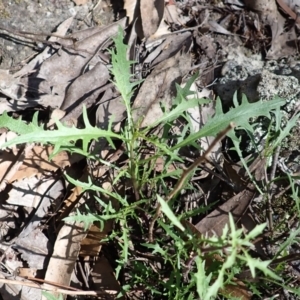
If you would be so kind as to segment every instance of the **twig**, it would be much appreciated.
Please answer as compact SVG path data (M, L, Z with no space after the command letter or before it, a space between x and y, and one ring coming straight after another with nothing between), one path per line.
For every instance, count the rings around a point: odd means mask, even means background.
M271 182L269 185L269 191L267 197L267 215L269 227L270 231L273 232L273 218L272 203L272 199L274 195L274 188L275 186L273 181L275 177L278 161L280 151L281 147L279 145L275 150L273 157L272 165L270 175L269 182ZM266 176L265 176L267 184L268 182L268 177Z
M20 31L0 25L0 30L5 31L10 34L12 34L18 37L21 37L27 40L33 41L35 43L41 43L45 44L54 48L57 47L61 47L79 52L87 53L91 55L95 54L85 49L75 47L77 43L81 41L71 36L61 36L54 33L33 33L25 31ZM72 44L68 45L59 41L52 41L39 38L40 35L40 37L44 37L51 36L56 37L61 40L68 40L72 42ZM108 56L103 53L99 52L98 53L98 54L103 61L107 63L109 60Z
M78 265L80 273L85 284L85 287L88 288L89 288L89 284L87 278L87 277L83 269L81 262L79 262Z
M273 157L272 166L270 174L270 176L269 180L272 181L274 180L277 168L278 161L281 148L280 144L276 149ZM273 186L273 183L271 183L271 186ZM272 193L272 189L271 187L271 191Z
M222 130L212 142L208 148L204 153L204 154L198 157L191 166L184 170L183 171L181 176L171 193L166 197L165 201L167 202L169 201L180 191L189 175L189 174L203 162L206 161L208 156L213 149L216 145L219 142L223 139L230 130L234 128L234 124L230 123L224 130ZM153 242L153 231L156 220L158 219L161 213L161 206L158 202L156 212L151 221L149 227L149 242Z
M115 290L107 290L93 291L89 291L75 290L77 291L65 289L52 287L48 287L38 284L39 283L21 281L17 280L12 280L0 278L0 282L2 283L16 285L20 285L39 289L46 290L51 292L55 292L60 293L67 295L82 295L89 296L87 295L93 296L109 294L111 295L115 295L119 292Z

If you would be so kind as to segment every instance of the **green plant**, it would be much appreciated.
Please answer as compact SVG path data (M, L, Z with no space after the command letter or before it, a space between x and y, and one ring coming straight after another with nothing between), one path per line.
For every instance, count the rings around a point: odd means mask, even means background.
M249 103L244 95L241 104L234 98L234 107L226 113L223 112L220 99L216 99L216 112L198 132L193 132L186 109L208 103L203 99L186 99L190 93L190 87L197 75L193 76L183 89L177 85L177 94L172 108L164 111L163 116L146 128L141 128L132 120L131 101L134 89L140 82L133 82L130 73L131 62L126 60L126 47L123 43L123 36L121 30L115 40L115 50L111 50L112 64L111 72L115 84L120 92L126 106L127 116L126 123L121 133L113 132L111 125L104 131L91 125L88 119L86 109L82 110L85 128L79 129L74 127L70 128L57 121L57 129L50 131L38 124L38 115L34 115L32 123L26 124L20 120L15 120L6 114L0 115L0 127L5 127L21 135L5 143L2 148L18 144L35 142L55 145L53 156L63 150L80 154L90 159L97 159L89 153L88 148L90 141L105 137L113 149L117 140L123 143L128 160L128 164L114 180L114 184L128 178L132 184L132 197L122 195L115 191L108 191L94 184L90 177L87 183L75 180L66 174L66 179L75 185L82 187L84 191L97 191L99 195L96 199L102 209L102 214L96 214L88 208L84 215L79 210L76 216L65 218L87 223L100 222L101 226L109 219L115 220L115 229L107 239L117 241L119 253L116 270L116 277L121 276L120 270L126 270L128 279L122 288L122 293L129 294L134 290L141 290L153 298L164 299L211 299L220 294L230 298L232 293L228 286L236 284L236 275L243 269L249 269L254 278L259 270L267 278L281 284L280 278L269 268L270 261L262 261L252 257L249 253L252 246L251 241L263 231L265 224L261 224L247 234L243 234L242 230L237 230L231 216L229 225L223 229L222 236L206 237L192 233L182 224L188 213L174 213L177 196L183 188L188 188L188 181L204 158L185 170L169 172L167 167L175 162L183 163L178 150L187 146L199 147L196 141L202 137L215 136L222 132L231 138L240 155L239 140L228 126L233 122L238 129L244 129L251 133L253 129L248 120L260 116L270 117L270 112L285 103L279 98L266 102ZM181 135L171 137L165 134L159 136L151 132L157 126L164 128L163 132L167 132L179 117L187 121ZM135 259L139 253L151 251L151 256L145 264L140 260ZM154 169L157 158L162 158L165 164L163 170L157 174ZM140 150L148 146L154 149L153 154L146 158L141 156ZM114 208L111 202L106 201L100 195L105 195L119 202L119 209ZM287 134L287 130L280 131L275 147ZM152 218L149 230L143 219L143 215ZM83 141L80 148L75 142L79 140ZM146 186L151 195L143 192ZM170 189L170 182L178 182ZM154 226L159 234L153 235ZM139 239L133 238L137 234L143 237ZM202 211L208 208L201 207Z
M58 297L53 296L51 293L43 291L42 293L44 297L45 296L48 300L63 300L63 295L61 294L60 293Z

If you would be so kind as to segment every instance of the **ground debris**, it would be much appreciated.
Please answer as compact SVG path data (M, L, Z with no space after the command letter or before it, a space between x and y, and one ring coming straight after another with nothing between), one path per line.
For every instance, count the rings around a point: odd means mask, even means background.
M181 218L176 226L190 231L201 239L215 236L219 238L230 221L229 212L234 223L246 235L258 224L267 222L268 226L249 251L264 261L273 259L276 266L282 263L281 256L287 251L286 260L299 260L299 243L295 242L282 251L281 244L299 234L299 216L295 210L288 211L285 207L294 206L298 200L299 138L290 138L270 154L272 144L265 136L274 129L269 123L254 151L244 146L250 139L237 134L244 148L234 152L229 138L215 139L218 134L200 137L189 146L175 148L191 135L198 132L216 115L220 117L239 103L249 106L260 100L269 101L277 95L286 99L288 110L283 123L278 110L275 114L277 121L273 135L281 138L285 129L283 125L296 116L299 109L299 91L300 69L298 48L299 24L297 8L292 1L277 0L237 1L168 1L126 0L123 7L107 0L39 1L40 6L25 0L5 5L8 11L16 10L15 21L25 9L33 13L28 19L28 25L13 23L9 19L1 24L0 48L3 52L0 73L0 112L29 123L38 111L37 124L49 132L59 126L82 128L92 126L122 134L127 117L126 106L111 74L113 51L116 46L113 39L121 29L128 44L126 59L132 61L130 83L138 88L131 94L133 122L139 133L150 125L152 135L165 142L156 145L144 135L139 149L128 149L125 140L111 142L101 137L86 145L89 155L74 151L72 142L57 154L56 148L47 144L28 143L1 150L0 155L0 278L0 292L3 299L46 299L41 293L41 288L56 295L60 293L71 296L91 295L98 299L114 299L121 291L123 299L156 299L153 295L170 286L191 282L197 254L190 250L175 262L181 267L180 283L170 276L171 264L164 259L165 253L173 257L180 243L188 245L187 238L183 238L180 230L169 231L168 218L161 214L162 201L169 202L173 213ZM247 280L253 280L247 268L220 289L220 294L250 299L251 292ZM196 246L207 262L204 271L226 260L227 244L208 257L205 241ZM191 128L186 132L187 117L169 121L167 131L161 126L151 126L173 108L185 107ZM2 128L0 146L15 137L15 132ZM30 25L35 15L46 20L40 31ZM158 155L160 149L172 149L174 161ZM173 99L185 90L189 89L187 98L174 104ZM198 97L203 104L192 109L187 106ZM295 262L281 274L296 274ZM258 127L253 119L251 125L256 130L251 137L256 142ZM272 297L273 288L269 291L262 287L264 297ZM177 187L186 182L187 186L178 192ZM76 221L67 218L77 214L80 218ZM56 16L53 25L46 16ZM198 298L195 287L190 297ZM189 80L192 74L196 79L191 86ZM236 125L232 124L223 135L227 134ZM241 102L245 93L249 102ZM292 188L293 196L284 194ZM24 53L34 55L25 60ZM125 291L127 281L133 284ZM81 222L86 216L90 222ZM287 290L281 289L278 293L284 294ZM141 274L146 281L140 281Z

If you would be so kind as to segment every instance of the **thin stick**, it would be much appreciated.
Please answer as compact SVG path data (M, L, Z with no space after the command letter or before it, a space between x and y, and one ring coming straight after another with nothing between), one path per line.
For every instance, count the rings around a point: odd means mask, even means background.
M90 291L85 291L79 290L73 291L66 289L51 287L44 286L37 283L25 281L13 280L0 278L0 283L10 284L15 285L20 285L39 289L46 290L51 292L55 292L60 293L67 295L84 295L89 296L87 295L93 296L109 294L111 295L115 295L119 292L116 290L110 290Z
M87 51L86 49L83 49L75 47L75 43L79 42L80 41L76 38L71 37L73 36L61 36L54 33L33 33L25 31L20 31L10 28L5 27L0 25L0 30L5 31L10 34L12 34L18 37L21 37L25 39L35 43L40 42L49 46L51 46L54 48L59 46L60 47L64 47L62 48L73 50L77 52L87 53L93 55L94 55L94 52ZM73 42L72 45L68 45L60 43L60 41L53 41L47 40L40 38L37 37L39 36L46 36L44 37L51 36L56 37L62 40L69 40ZM108 56L98 51L98 55L107 63L109 60Z
M279 146L278 146L275 151L275 152L273 156L272 166L271 169L269 181L267 175L265 176L267 185L271 180L271 182L269 185L267 197L267 215L269 227L270 231L273 232L273 216L272 203L272 199L274 195L274 188L275 186L273 181L275 177L276 172L278 163L278 160L280 152L281 147Z
M70 41L75 41L77 40L72 37L68 37L59 35L55 33L36 33L25 31L17 30L13 28L6 27L2 25L0 25L0 30L2 30L8 32L8 33L23 37L29 39L33 39L28 35L37 36L46 37L51 36L56 37L61 39L72 40ZM42 41L44 40L39 40Z
M204 153L204 154L198 157L191 166L186 169L184 169L181 176L171 193L166 197L165 201L167 202L171 200L181 189L190 173L196 168L203 162L207 160L208 156L213 149L216 145L219 142L223 139L230 130L234 128L235 125L231 122L225 129L221 131L213 141L208 148ZM153 231L156 220L158 219L161 213L161 206L158 202L156 212L150 223L149 228L149 242L153 242Z

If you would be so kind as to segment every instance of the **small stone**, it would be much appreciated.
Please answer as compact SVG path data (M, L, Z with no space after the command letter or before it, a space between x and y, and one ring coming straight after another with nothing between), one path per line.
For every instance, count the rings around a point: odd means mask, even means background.
M261 99L264 100L270 100L277 96L286 99L287 102L291 101L298 94L300 90L298 79L293 76L289 76L277 75L268 71L268 70L264 69L261 74L261 79L258 85L257 90Z

